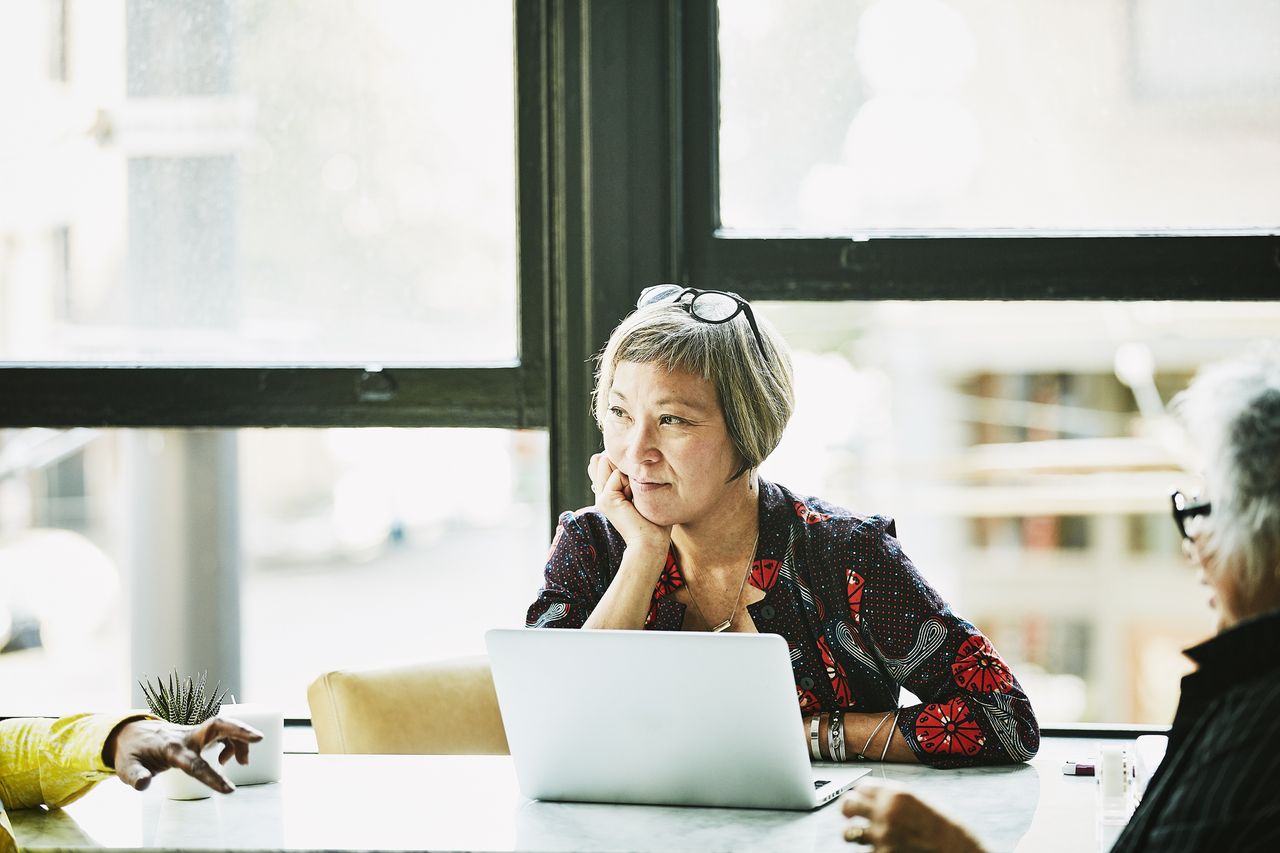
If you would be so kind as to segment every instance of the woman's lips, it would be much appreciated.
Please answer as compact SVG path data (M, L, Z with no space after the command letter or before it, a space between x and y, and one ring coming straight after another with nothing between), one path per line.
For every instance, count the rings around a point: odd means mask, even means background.
M665 487L670 484L655 482L645 482L632 479L630 483L633 492L645 493L655 491Z

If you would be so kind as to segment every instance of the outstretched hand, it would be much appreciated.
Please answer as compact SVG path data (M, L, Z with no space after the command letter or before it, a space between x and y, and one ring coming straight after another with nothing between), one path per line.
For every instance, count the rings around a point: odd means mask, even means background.
M124 723L113 732L104 747L104 756L112 758L116 775L124 782L137 790L147 789L154 775L171 768L179 769L219 793L229 793L236 788L212 765L202 757L201 752L211 744L222 742L218 763L226 764L233 754L240 764L248 764L249 744L260 741L264 735L255 729L232 719L214 717L197 726L190 727L157 720L135 720Z

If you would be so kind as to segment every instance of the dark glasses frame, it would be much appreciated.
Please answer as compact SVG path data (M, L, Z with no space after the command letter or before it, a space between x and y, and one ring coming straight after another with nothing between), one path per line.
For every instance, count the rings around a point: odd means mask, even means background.
M670 301L680 305L694 317L699 320L710 324L721 324L730 322L740 314L744 312L763 360L768 358L752 308L748 302L736 294L730 292L715 290L704 290L672 284L660 284L647 287L642 290L636 304L638 308ZM735 305L735 310L723 317L707 316L707 305L719 298L730 299ZM703 305L702 312L698 308L700 301ZM685 302L685 296L693 297ZM709 303L707 297L712 297Z
M1187 518L1210 515L1212 505L1210 501L1203 501L1193 497L1189 497L1180 490L1174 490L1171 494L1172 516L1182 538L1189 541L1191 538L1186 529Z

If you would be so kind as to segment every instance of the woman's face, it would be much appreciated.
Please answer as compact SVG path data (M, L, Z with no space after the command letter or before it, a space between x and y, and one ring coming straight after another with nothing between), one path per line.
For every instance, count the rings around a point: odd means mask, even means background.
M719 505L732 488L742 489L743 479L727 482L740 465L740 458L730 438L713 384L699 376L681 371L668 372L663 366L622 361L616 366L603 424L605 453L618 469L629 478L633 502L641 515L660 526L695 523Z
M1194 517L1187 520L1187 531L1190 538L1184 541L1184 550L1197 567L1197 580L1212 590L1208 603L1218 614L1218 631L1224 630L1248 615L1239 587L1236 570L1224 560L1205 547L1203 532L1210 519L1205 517Z

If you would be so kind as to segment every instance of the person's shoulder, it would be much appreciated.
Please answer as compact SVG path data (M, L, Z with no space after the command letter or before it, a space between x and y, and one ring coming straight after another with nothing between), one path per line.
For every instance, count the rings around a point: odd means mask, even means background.
M1223 697L1224 702L1232 707L1243 718L1256 719L1259 725L1265 728L1275 728L1274 723L1280 716L1280 667L1274 666L1259 672L1257 676L1235 685L1226 692ZM1280 729L1276 729L1273 737L1280 743Z
M808 533L819 536L827 535L836 537L849 536L861 539L878 540L896 535L895 522L891 517L876 513L866 513L854 511L816 496L799 494L782 485L761 481L772 510L779 515L792 520Z
M1280 728L1275 727L1275 720L1280 717L1280 668L1272 667L1262 671L1256 676L1235 684L1223 692L1205 714L1205 726L1201 731L1203 757L1223 758L1226 754L1254 754L1261 750L1271 756L1280 745ZM1273 772L1275 778L1280 779L1280 764L1276 764Z

